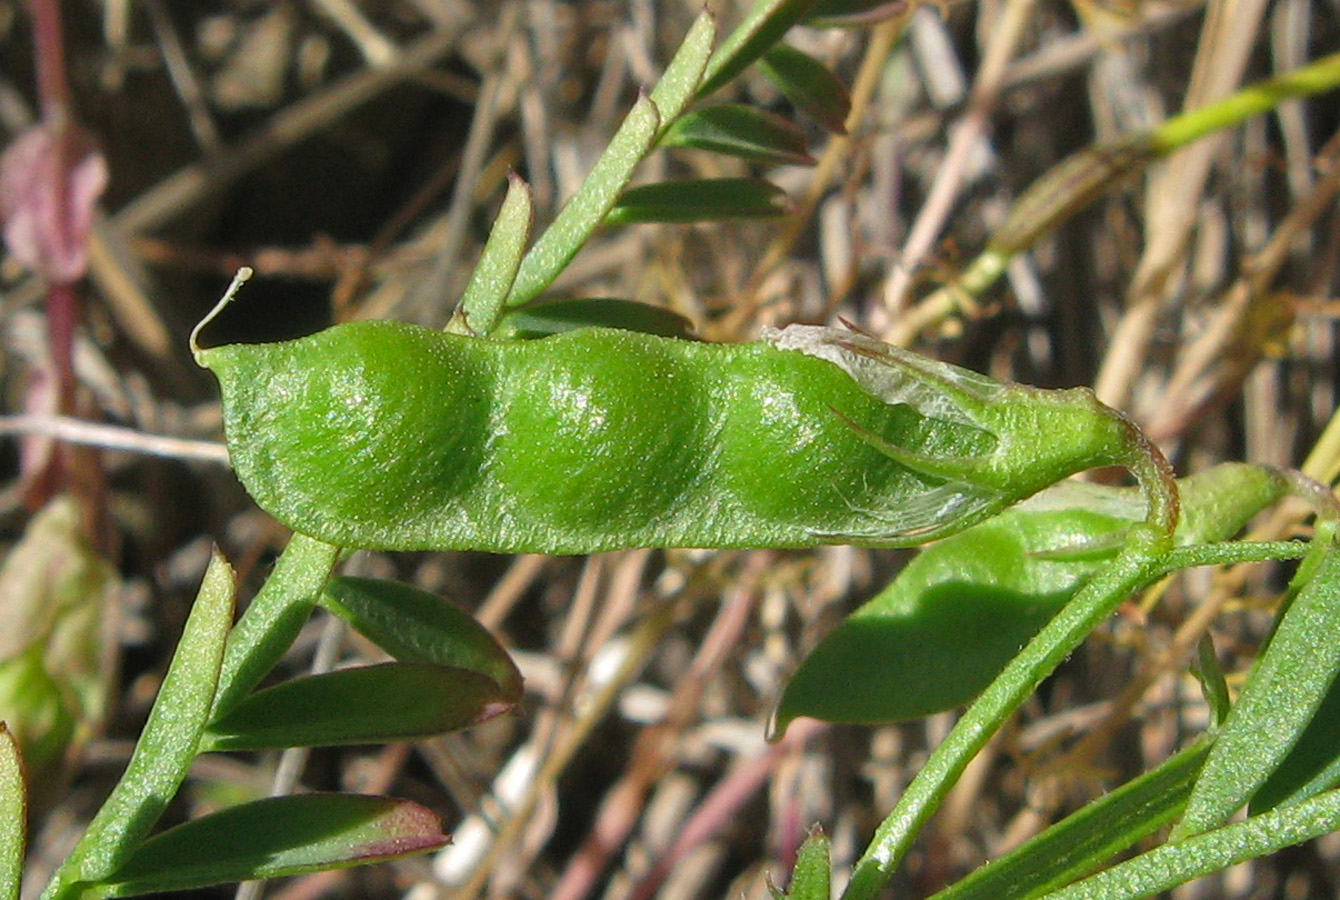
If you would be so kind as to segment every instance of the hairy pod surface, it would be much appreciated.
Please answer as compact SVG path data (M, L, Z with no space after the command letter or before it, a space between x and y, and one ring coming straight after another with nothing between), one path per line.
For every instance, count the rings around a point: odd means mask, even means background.
M235 471L261 507L297 531L340 546L387 549L468 549L498 552L586 553L628 547L805 547L828 543L905 547L960 530L1073 472L1125 459L1129 426L1085 391L1043 391L1000 383L844 331L796 325L751 344L710 344L602 328L581 329L534 341L502 341L458 336L391 321L343 324L295 341L197 350L198 360L216 374L222 387L226 431Z

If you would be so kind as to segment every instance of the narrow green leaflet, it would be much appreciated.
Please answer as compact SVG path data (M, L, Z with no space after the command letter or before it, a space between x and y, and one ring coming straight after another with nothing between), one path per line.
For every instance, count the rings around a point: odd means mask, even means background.
M546 229L523 259L507 301L507 306L517 306L532 300L545 290L563 270L607 214L627 184L634 169L652 146L662 121L656 107L649 97L643 96L636 103L579 189L567 202L553 223Z
M831 900L831 876L830 843L828 837L820 827L814 825L799 849L788 889L784 892L774 891L774 895L785 900Z
M328 582L320 600L321 604L401 662L426 663L472 671L491 679L498 687L499 694L515 703L521 700L522 678L512 659L487 630L470 615L438 597L405 584L390 581L338 576Z
M846 119L850 111L850 96L845 85L825 65L806 53L786 44L778 44L767 52L759 62L759 70L801 111L814 119L830 132L841 135L846 132Z
M1171 839L1181 840L1218 826L1248 802L1290 752L1314 717L1340 667L1340 654L1334 652L1340 633L1340 545L1333 540L1333 528L1319 528L1316 551L1320 558L1309 558L1301 565L1295 583L1302 585L1280 622L1218 738L1185 812Z
M530 236L533 217L533 200L530 187L515 173L509 175L508 191L477 265L464 292L457 311L447 329L460 334L489 334L502 312L506 298L512 287Z
M493 679L474 671L420 663L389 663L340 670L291 680L253 694L210 725L200 748L204 751L272 749L302 746L329 746L378 743L423 738L470 726L510 710L516 704Z
M804 22L812 27L823 28L850 27L865 27L896 16L908 13L914 7L906 0L817 0Z
M1244 861L1269 854L1340 829L1340 791L1332 790L1292 806L1282 808L1176 843L1169 843L1047 895L1041 900L1133 900L1153 895Z
M729 34L709 61L697 96L704 97L722 87L751 65L780 40L783 34L806 16L815 5L815 0L756 0L745 20Z
M1340 676L1331 684L1314 715L1290 752L1251 799L1249 811L1255 814L1289 803L1295 803L1340 784Z
M662 146L698 149L734 156L762 165L796 164L805 165L813 164L803 132L790 121L763 110L740 104L720 104L698 109L683 116L670 127L662 141Z
M23 766L17 741L4 722L0 721L0 900L19 900L25 851L27 808Z
M77 896L82 883L100 882L123 863L142 838L150 831L176 793L198 751L217 687L227 633L232 620L235 587L232 569L216 551L205 574L202 585L157 698L123 776L43 895L44 900Z
M619 298L567 298L533 303L508 311L493 334L501 340L534 339L585 328L611 328L675 338L689 338L693 333L693 324L686 318L667 308Z
M659 182L628 189L621 197L607 219L608 224L616 225L651 222L682 223L779 218L787 214L791 207L789 198L781 188L763 179L741 178L722 178L687 181Z
M799 715L831 722L873 724L915 718L966 704L984 688L1111 553L1111 544L1102 539L1122 534L1137 517L1111 516L1079 505L1053 508L1045 502L1013 509L922 550L883 591L845 620L809 654L784 689L776 715L773 733L780 734ZM1072 555L1053 551L1083 547L1086 542L1108 552Z
M1064 885L1088 873L1173 820L1184 808L1192 785L1209 751L1209 742L1202 742L1178 753L1153 770L1095 800L1012 851L986 865L931 898L935 900L1024 900Z
M343 794L306 794L264 799L220 811L173 828L145 841L109 879L90 893L96 897L128 897L140 894L190 890L216 884L287 876L377 862L436 849L449 841L435 813L415 803L383 797Z

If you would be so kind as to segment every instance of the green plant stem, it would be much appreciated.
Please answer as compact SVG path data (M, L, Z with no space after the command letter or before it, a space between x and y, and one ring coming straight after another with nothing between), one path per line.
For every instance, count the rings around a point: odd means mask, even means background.
M21 756L17 741L4 723L0 721L0 900L19 900L22 870L25 852L27 809L25 781Z
M1175 548L1161 562L1163 570L1168 573L1187 568L1202 566L1223 566L1266 561L1278 561L1302 558L1313 544L1307 541L1285 540L1281 541L1234 541L1218 542Z
M1089 147L1060 162L1041 177L1015 202L1001 227L993 235L986 249L953 281L936 291L909 310L887 336L890 344L909 346L917 335L962 308L967 308L1005 273L1010 259L1092 202L1155 161L1212 132L1237 125L1252 116L1269 111L1287 99L1320 93L1340 86L1340 54L1333 54L1306 66L1243 89L1221 101L1180 114L1155 129Z
M1152 895L1235 864L1271 853L1340 829L1340 790L1331 790L1298 804L1277 809L1178 843L1165 845L1045 896L1042 900L1089 900L1094 897L1109 900L1131 900Z
M1273 109L1286 99L1318 93L1340 85L1340 54L1332 54L1308 65L1245 88L1222 100L1187 112L1175 117L1153 131L1152 142L1161 154L1169 153L1214 131L1235 125L1251 117Z
M338 559L340 549L296 532L278 560L272 573L230 633L213 708L213 718L226 713L249 694L273 668L288 649L307 620L318 595Z
M1134 527L1120 555L1096 574L1060 613L1031 641L967 711L911 783L889 816L881 823L862 858L857 863L842 900L874 900L909 849L912 841L967 765L1005 721L1059 663L1131 593L1149 583L1161 571L1171 537L1160 528L1143 523Z
M76 846L42 894L43 900L64 900L80 896L87 885L107 878L117 869L154 826L178 790L197 753L215 695L229 626L232 621L235 595L232 570L218 553L213 557L156 700L124 774Z

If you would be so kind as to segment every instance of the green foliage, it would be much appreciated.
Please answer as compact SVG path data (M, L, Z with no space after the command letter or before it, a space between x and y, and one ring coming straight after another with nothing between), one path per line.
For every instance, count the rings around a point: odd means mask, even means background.
M677 316L623 299L540 299L599 226L776 218L791 208L780 188L754 177L633 184L638 166L657 146L723 154L763 165L813 162L802 131L791 121L743 104L696 105L756 62L798 110L841 133L851 105L845 87L816 59L778 42L795 23L862 24L903 11L886 0L756 0L743 23L718 44L715 18L701 14L657 85L639 97L582 185L536 238L531 190L513 175L491 234L446 334L394 322L348 323L290 343L192 348L221 383L229 449L238 475L261 507L296 530L289 548L235 627L231 569L216 554L128 770L43 897L119 897L330 868L432 849L446 841L434 816L409 802L349 795L306 795L245 803L148 837L199 752L413 739L467 726L515 707L521 697L521 675L498 643L467 615L403 584L329 576L344 548L580 553L628 547L806 547L835 543L904 547L943 538L814 652L780 701L779 727L802 714L863 723L908 717L975 701L911 783L854 868L847 900L875 898L967 763L1049 673L1127 597L1176 567L1297 556L1297 544L1221 544L1255 512L1289 492L1311 498L1324 520L1278 631L1218 734L1091 805L940 897L1037 897L1136 897L1337 827L1335 727L1338 563L1332 537L1340 511L1295 476L1251 466L1222 467L1182 483L1183 517L1168 465L1130 423L1082 390L1046 391L1002 383L844 331L797 325L746 345L696 343ZM1207 131L1340 81L1340 56L1279 78L1149 133L1083 151L1041 179L1012 210L958 290L979 292L1004 270L1004 262L1120 180ZM257 687L273 671L318 602L398 659ZM17 896L24 797L16 742L0 723L0 900ZM827 900L832 886L828 841L816 827L800 850L786 900ZM1138 491L1066 487L1023 508L1005 509L1080 470L1119 465L1134 473ZM1081 875L1172 821L1187 808L1169 843L1077 882ZM76 726L44 697L52 727L36 746L52 757ZM1227 695L1211 654L1202 661L1207 693L1225 708ZM24 698L65 690L18 670ZM1250 802L1252 817L1224 827L1228 815ZM4 662L42 663L27 647Z
M1193 783L1203 765L1210 746L1208 741L1192 745L1155 769L1097 799L1000 858L994 860L952 886L934 895L932 900L1019 900L1038 896L1080 878L1173 821L1185 807Z
M1296 595L1289 604L1267 649L1259 659L1251 677L1223 727L1190 800L1186 814L1173 833L1174 840L1190 837L1221 825L1237 810L1246 804L1279 768L1314 719L1340 668L1340 656L1333 651L1335 635L1340 634L1340 548L1334 541L1333 522L1319 532L1312 551L1295 576ZM1297 768L1284 777L1307 782L1314 792L1330 785L1314 783L1312 778L1300 778ZM1291 802L1311 794L1295 790ZM1333 765L1334 755L1318 768L1324 770Z
M802 51L784 44L779 44L766 53L759 63L759 68L797 108L815 120L831 133L842 134L846 131L846 119L851 107L850 96L844 84L820 62Z
M379 743L423 738L476 724L510 709L515 701L504 693L496 681L476 671L422 663L388 663L347 669L289 680L251 695L222 716L212 721L200 747L202 751L274 749L297 746L324 746Z
M803 133L788 120L756 108L734 104L720 104L699 109L680 118L669 130L663 140L664 146L700 149L737 157L762 165L793 164L805 165L812 163Z
M773 893L777 900L831 900L831 876L830 843L822 828L815 826L810 831L798 852L788 888L785 892L774 889Z
M789 201L785 194L773 184L761 179L724 178L674 182L656 183L628 189L607 217L607 224L616 225L644 222L695 222L777 218L789 212Z
M778 734L799 715L835 722L881 723L923 716L969 703L1099 568L1111 562L1127 530L1145 515L1136 491L1065 482L1012 509L921 551L883 591L854 613L812 651L785 687L774 722ZM1287 486L1277 473L1260 467L1226 464L1183 480L1178 486L1183 510L1176 537L1181 545L1223 540L1237 532L1251 516L1283 496ZM833 683L847 688L833 692Z
M26 839L27 804L22 757L18 743L4 722L0 721L0 900L19 900Z
M477 673L496 684L498 694L514 703L520 700L523 680L514 662L493 636L471 616L437 597L407 585L383 580L346 577L337 577L328 581L320 599L322 605L401 662L429 664Z
M100 883L123 863L154 826L186 776L189 766L198 753L217 687L228 630L232 617L235 591L231 567L216 553L213 557L157 699L122 778L42 896L46 900L77 896L84 885Z
M187 890L228 882L288 876L373 862L438 848L448 841L435 814L415 803L387 798L344 794L306 794L271 798L239 805L172 828L144 842L115 873L89 894L94 897L126 897L149 893Z

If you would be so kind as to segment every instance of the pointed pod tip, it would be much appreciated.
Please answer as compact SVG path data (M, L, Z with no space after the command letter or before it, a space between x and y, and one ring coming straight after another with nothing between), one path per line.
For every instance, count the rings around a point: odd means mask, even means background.
M189 339L189 345L193 356L198 365L204 368L208 367L204 361L204 351L199 345L199 333L220 314L225 307L229 305L240 290L241 286L253 276L254 271L251 267L243 266L238 269L229 286L220 300L192 330Z

